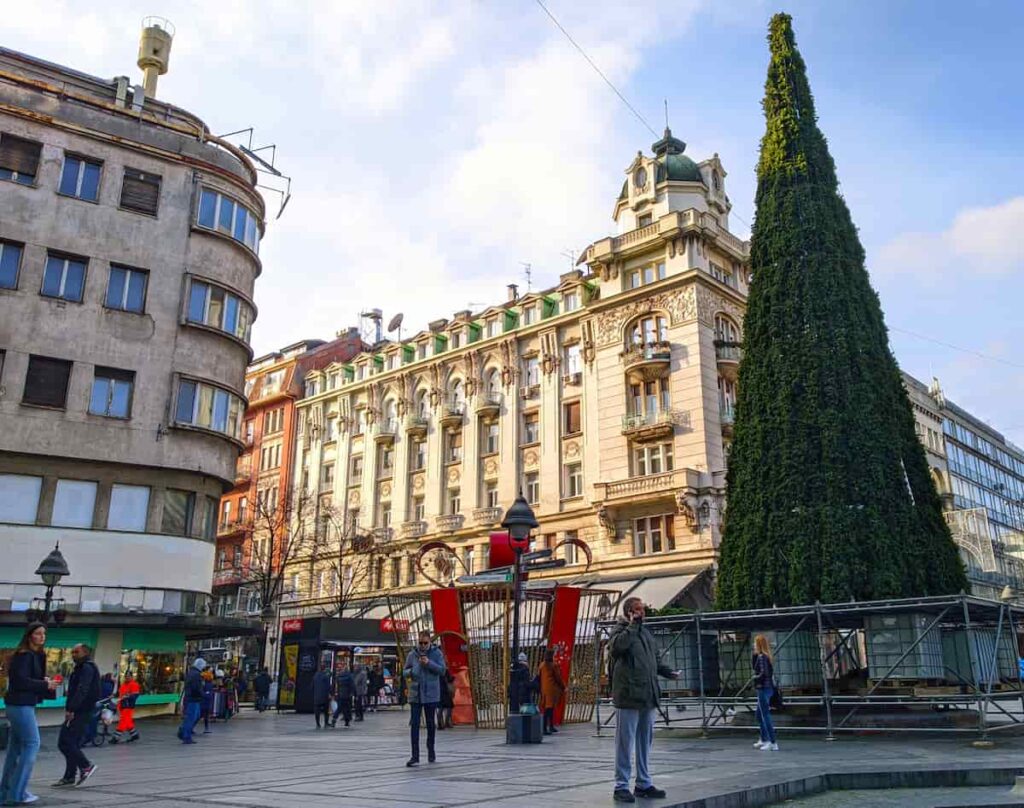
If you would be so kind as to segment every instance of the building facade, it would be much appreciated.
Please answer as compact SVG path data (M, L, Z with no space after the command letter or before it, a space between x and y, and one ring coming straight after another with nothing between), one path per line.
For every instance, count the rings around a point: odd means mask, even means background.
M696 581L713 565L719 540L743 312L748 283L748 244L730 233L724 170L717 155L698 164L683 154L685 145L667 131L649 155L637 154L613 211L619 234L594 242L555 288L521 295L511 286L506 301L479 312L461 311L402 342L384 342L346 362L307 372L305 395L297 404L298 445L293 484L297 491L316 491L339 546L361 535L372 539L373 573L358 581L343 564L324 575L315 561L296 565L289 578L301 599L283 614L309 612L340 587L354 586L367 595L429 588L415 557L425 542L441 538L458 556L451 576L485 569L489 535L521 489L540 520L540 543L568 562L565 568L550 573L638 592L656 604L707 600ZM583 540L593 553L589 568L584 550L569 539Z
M129 86L128 78L102 79L0 48L0 556L0 655L12 648L25 622L25 611L43 590L35 566L58 543L71 571L57 591L67 616L50 641L53 671L69 665L68 644L84 640L97 648L97 661L104 671L132 669L143 676L144 702L173 707L186 636L247 629L249 624L225 625L209 615L219 497L234 482L236 457L243 444L244 373L251 356L249 334L256 312L251 295L261 269L258 248L265 221L253 165L241 151L213 136L198 117Z

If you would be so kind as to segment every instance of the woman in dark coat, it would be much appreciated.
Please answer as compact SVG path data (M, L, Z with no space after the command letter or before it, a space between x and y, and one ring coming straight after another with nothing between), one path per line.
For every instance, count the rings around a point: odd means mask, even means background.
M36 797L28 792L27 787L40 745L40 739L35 707L47 697L52 688L51 680L45 675L45 650L46 629L43 623L33 622L28 625L10 661L7 691L5 695L6 714L10 727L9 737L0 786L0 804L18 804L36 801Z

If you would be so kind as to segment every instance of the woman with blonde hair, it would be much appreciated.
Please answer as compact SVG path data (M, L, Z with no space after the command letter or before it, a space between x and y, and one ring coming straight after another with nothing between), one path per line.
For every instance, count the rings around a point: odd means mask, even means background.
M773 660L770 644L766 636L758 633L754 639L753 669L757 699L757 716L759 724L760 738L753 746L763 751L779 751L776 740L776 734L770 711L770 703L775 689Z

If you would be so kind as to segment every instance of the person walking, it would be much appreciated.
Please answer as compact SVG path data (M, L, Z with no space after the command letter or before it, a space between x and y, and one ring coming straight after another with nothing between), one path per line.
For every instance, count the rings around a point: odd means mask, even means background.
M253 686L256 702L256 710L261 713L265 711L268 706L271 678L265 666L259 672L254 678Z
M553 649L547 649L539 669L540 689L540 698L539 707L543 712L543 720L544 734L549 735L559 732L554 725L554 713L562 699L565 691L565 686L559 666L554 662L554 653Z
M82 752L82 744L88 725L101 692L99 670L91 659L92 649L82 642L73 647L71 653L74 665L66 691L65 718L58 735L58 748L66 760L64 776L53 785L57 787L82 785L97 769Z
M99 703L94 711L83 741L83 746L91 743L98 733L99 723L103 709L108 708L107 702L113 695L116 689L116 685L113 679L113 674L108 672L102 675L100 682L100 694ZM114 710L111 705L109 709Z
M752 665L754 674L757 699L756 711L759 724L760 739L754 746L762 751L779 751L775 730L770 710L770 703L775 690L773 660L770 644L766 636L758 633L754 639L755 651Z
M329 727L331 721L330 702L332 686L332 678L325 664L321 664L319 669L313 678L312 686L313 690L313 707L317 729L321 728L321 715L324 719L324 728Z
M455 679L447 668L439 679L440 685L440 699L439 708L437 716L437 730L443 730L447 728L452 728L452 716L454 705L454 691Z
M420 719L424 715L427 732L427 742L428 762L432 763L436 761L435 746L435 713L440 700L440 678L446 669L443 656L439 648L431 644L431 636L429 631L421 631L418 636L417 647L409 652L403 671L403 676L408 678L408 698L411 708L410 722L412 755L405 765L409 767L417 766L420 760L419 747Z
M118 691L118 702L119 720L116 728L117 736L111 739L111 742L125 741L130 742L138 740L139 735L134 722L134 710L141 688L130 670L125 673L124 679Z
M40 739L35 707L52 691L53 683L45 674L45 654L46 626L39 622L32 622L26 628L10 660L8 672L8 685L5 695L6 715L10 728L2 775L0 779L0 804L22 804L35 802L39 797L26 790L40 746Z
M385 682L379 665L374 665L368 675L369 685L370 710L375 713L379 707L380 699L380 694Z
M200 708L200 717L204 723L203 734L210 734L210 720L213 710L215 689L212 671L205 670L201 673L202 685L202 698Z
M200 715L203 698L203 684L202 673L208 663L200 656L193 663L187 672L184 683L182 721L178 731L178 738L185 744L194 744L193 731Z
M660 664L653 635L643 624L645 608L641 598L631 597L624 602L624 612L610 634L611 678L612 701L617 710L615 783L613 797L616 802L634 803L636 798L664 798L667 792L654 786L648 764L656 712L660 702L659 676L676 679L680 673ZM629 782L632 771L632 755L635 748L636 775L634 792L629 792Z
M363 721L368 689L368 678L365 666L357 663L354 667L353 677L354 685L355 721L359 722Z
M333 685L333 692L336 705L331 720L331 727L335 726L340 714L343 718L345 728L350 726L352 717L352 700L355 692L354 677L345 660L339 657L336 663Z
M523 704L531 703L533 688L527 653L520 652L510 674L509 686L510 714L519 714Z
M247 693L249 684L244 669L239 669L235 678L236 702L236 712L240 714L242 702Z

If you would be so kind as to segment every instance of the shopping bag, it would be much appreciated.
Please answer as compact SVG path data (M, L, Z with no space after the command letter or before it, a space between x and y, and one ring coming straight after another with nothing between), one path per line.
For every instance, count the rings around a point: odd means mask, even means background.
M338 707L338 703L335 699L331 699L329 703L329 707L332 714L337 711Z

